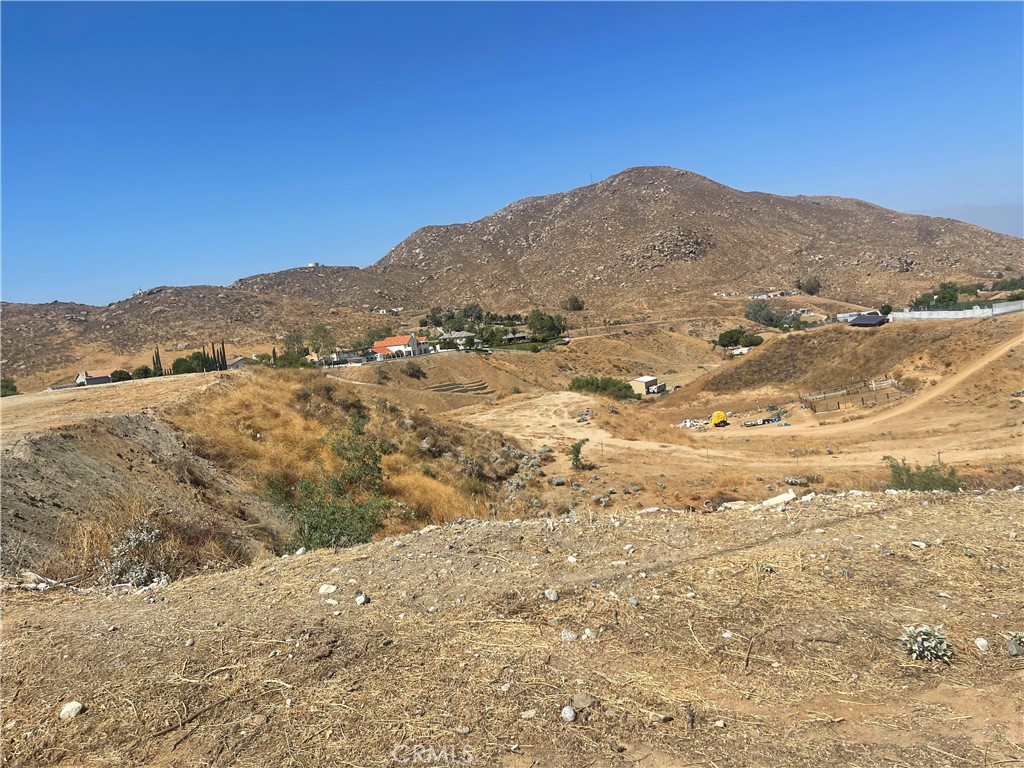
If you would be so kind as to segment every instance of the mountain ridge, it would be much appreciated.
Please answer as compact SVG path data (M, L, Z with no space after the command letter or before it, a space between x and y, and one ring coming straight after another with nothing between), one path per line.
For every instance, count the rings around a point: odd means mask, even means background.
M642 166L569 191L523 198L473 222L421 226L369 267L315 265L241 277L227 286L160 286L103 307L66 303L33 305L3 302L4 363L18 374L84 364L95 348L126 357L148 355L156 344L173 349L224 336L240 345L272 344L289 330L323 321L341 334L374 322L370 314L382 309L481 304L492 311L555 310L570 294L581 296L596 321L666 312L704 317L721 313L707 301L713 292L754 293L773 288L792 288L801 277L818 277L823 296L861 306L898 305L945 280L990 280L1022 263L1024 241L957 221L898 212L861 200L831 196L786 196L737 190L696 173L662 166Z

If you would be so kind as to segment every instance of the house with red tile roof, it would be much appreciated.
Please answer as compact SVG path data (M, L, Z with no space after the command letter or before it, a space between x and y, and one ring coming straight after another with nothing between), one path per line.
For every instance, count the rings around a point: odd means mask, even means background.
M390 357L404 357L428 354L432 351L430 346L426 342L426 337L418 337L413 334L402 336L393 336L375 342L371 351L376 354L378 360Z

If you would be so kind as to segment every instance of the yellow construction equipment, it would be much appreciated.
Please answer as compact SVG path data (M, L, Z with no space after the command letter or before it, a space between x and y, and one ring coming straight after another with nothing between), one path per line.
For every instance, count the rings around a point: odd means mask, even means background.
M712 426L717 427L723 427L729 424L725 412L720 411L716 411L712 414L711 421Z

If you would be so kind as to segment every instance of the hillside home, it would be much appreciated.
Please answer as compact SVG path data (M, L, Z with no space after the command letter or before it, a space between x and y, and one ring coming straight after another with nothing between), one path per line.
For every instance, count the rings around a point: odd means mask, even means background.
M426 342L426 337L418 337L413 334L406 336L394 336L383 339L374 343L371 351L376 359L381 360L390 357L407 357L428 354L432 351L430 346Z
M227 361L227 369L232 370L239 370L243 369L245 365L253 362L254 358L242 356L236 356Z
M880 327L888 322L888 318L880 315L861 314L850 320L848 324L853 327Z
M81 372L75 379L75 385L94 385L111 383L111 374L114 369L98 371L89 372L85 371Z
M442 346L446 340L453 343L457 349L463 350L475 346L475 334L467 331L458 331L454 332L446 333L439 337L438 341Z
M636 394L640 395L651 394L656 394L665 391L666 387L664 383L659 384L656 377L647 375L638 377L629 382L630 386Z
M526 343L529 339L528 334L522 331L514 331L503 336L502 340L504 344Z

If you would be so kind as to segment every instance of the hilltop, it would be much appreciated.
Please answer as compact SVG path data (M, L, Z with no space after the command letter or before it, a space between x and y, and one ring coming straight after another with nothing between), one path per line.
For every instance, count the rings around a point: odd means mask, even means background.
M36 384L54 383L83 368L130 367L147 362L154 346L187 353L209 340L224 339L239 352L267 351L288 332L324 322L340 339L356 337L361 328L381 322L412 327L427 307L480 303L492 311L554 310L572 293L585 299L587 316L573 318L579 324L647 317L706 320L737 313L737 306L711 297L716 292L754 293L773 287L792 289L799 278L816 277L827 305L877 306L886 301L898 305L945 279L988 280L1021 264L1024 241L953 220L899 213L857 200L832 197L783 196L735 190L694 173L663 167L642 167L566 192L520 200L476 222L423 227L367 268L310 266L242 278L228 286L158 287L104 307L62 303L42 305L2 304L4 374ZM405 307L399 318L381 319L376 310Z

